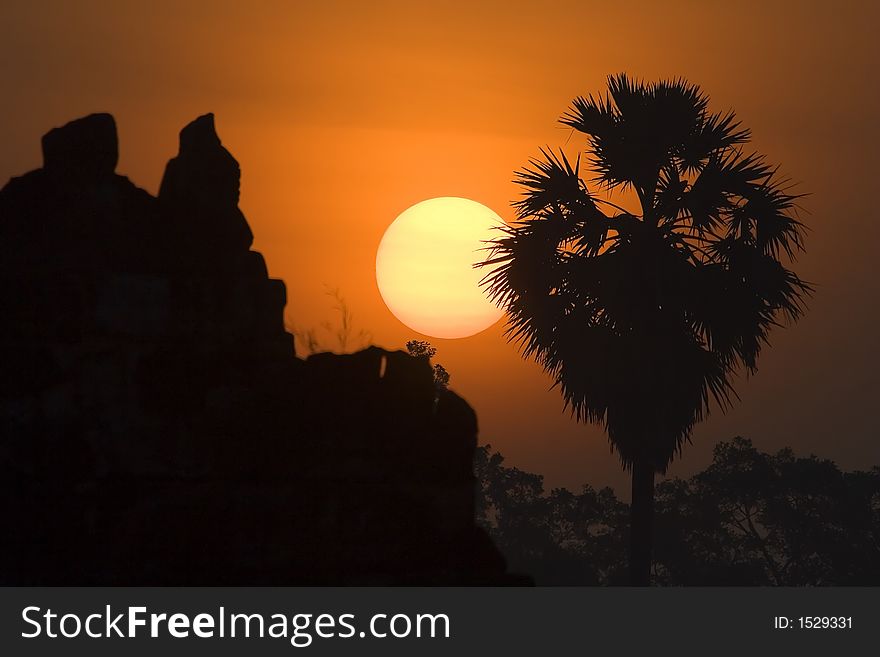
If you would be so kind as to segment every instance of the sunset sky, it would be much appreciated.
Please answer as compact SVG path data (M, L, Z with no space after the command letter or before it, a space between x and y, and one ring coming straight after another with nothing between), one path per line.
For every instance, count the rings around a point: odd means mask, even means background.
M876 272L880 223L877 203L880 96L877 74L879 9L871 2L414 2L156 2L137 4L108 1L5 3L0 8L0 183L40 165L40 136L50 128L94 111L114 114L120 132L120 172L155 194L167 160L176 153L179 129L197 115L214 111L219 135L242 166L242 205L272 275L287 281L289 324L303 330L337 318L326 288L338 288L353 312L355 325L370 332L375 343L393 349L420 337L396 320L380 298L375 275L376 250L387 226L410 205L436 196L461 196L481 202L510 222L517 191L511 176L544 146L564 146L571 155L586 147L582 138L555 122L574 96L603 90L606 75L621 72L647 79L681 76L701 85L717 110L733 108L754 136L752 144L811 196L802 201L810 234L795 271L818 286L808 314L794 329L774 332L757 376L738 381L741 404L699 426L692 445L669 473L687 475L707 464L714 443L742 434L767 451L786 446L834 459L846 470L880 464L877 355L879 278ZM535 363L523 361L498 324L473 338L432 341L457 390L478 412L482 436L518 467L545 475L548 486L612 485L625 494L628 482L599 427L579 426L562 411L562 400Z

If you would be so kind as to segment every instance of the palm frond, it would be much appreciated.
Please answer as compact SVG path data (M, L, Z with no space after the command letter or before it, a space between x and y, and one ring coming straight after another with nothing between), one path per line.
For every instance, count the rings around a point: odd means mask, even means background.
M741 123L736 120L735 114L731 111L723 114L719 113L710 115L704 113L699 125L694 131L683 140L676 154L680 160L683 172L692 172L699 171L711 156L735 146L747 143L751 137L750 131L741 127Z
M616 111L608 94L604 96L575 97L571 107L560 117L559 122L587 135L598 135L607 134L614 126L616 119Z
M524 189L522 198L513 204L520 217L534 216L562 207L572 211L585 209L595 210L595 203L579 175L580 155L573 165L563 152L556 153L548 149L541 149L542 158L531 158L528 166L515 173L514 182Z

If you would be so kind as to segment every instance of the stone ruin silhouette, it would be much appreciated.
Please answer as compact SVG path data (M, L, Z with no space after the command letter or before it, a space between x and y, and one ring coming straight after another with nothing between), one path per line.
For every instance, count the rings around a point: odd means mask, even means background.
M269 278L263 257L251 249L252 233L238 206L240 167L215 134L213 114L201 116L181 130L179 154L168 162L157 198L116 174L118 147L115 120L108 114L93 114L47 132L42 141L44 167L10 180L0 193L0 476L5 533L0 549L0 582L7 585L380 584L517 584L491 540L474 524L472 459L478 433L475 413L461 398L447 390L438 400L428 360L373 347L351 355L319 354L300 360L282 318L287 295L282 281Z

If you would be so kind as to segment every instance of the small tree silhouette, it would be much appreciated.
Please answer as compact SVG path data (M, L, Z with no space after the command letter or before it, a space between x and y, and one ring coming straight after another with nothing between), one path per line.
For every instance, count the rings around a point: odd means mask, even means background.
M607 190L634 190L639 208L631 211L595 196L580 175L580 155L573 164L562 154L546 150L515 178L526 191L516 204L518 223L502 229L504 234L490 243L489 257L478 265L490 268L483 282L494 301L507 309L507 338L518 343L525 357L534 357L559 385L566 403L578 419L602 424L624 467L632 471L630 570L632 584L646 585L650 582L654 475L664 471L708 411L710 397L724 410L735 396L730 379L741 366L753 373L769 330L783 317L795 320L811 288L781 263L781 255L791 259L802 246L803 226L794 215L796 200L763 157L741 150L751 136L730 113L710 113L706 94L682 79L647 84L621 75L610 77L605 95L578 97L560 122L588 136L592 183Z
M433 358L438 351L428 341L411 340L406 343L406 348L410 356L417 357L425 357L429 359ZM433 363L434 384L438 391L447 390L450 379L450 375L446 369L438 363Z

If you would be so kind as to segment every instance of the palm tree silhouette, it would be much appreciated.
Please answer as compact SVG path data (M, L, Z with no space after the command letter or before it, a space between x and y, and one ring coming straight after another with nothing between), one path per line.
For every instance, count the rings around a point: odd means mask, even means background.
M545 150L514 178L526 191L514 205L519 219L488 245L489 256L476 266L489 268L482 282L495 302L507 309L507 337L554 378L575 418L603 424L612 448L632 475L630 574L633 585L650 583L654 473L663 472L709 410L710 397L723 410L736 398L731 379L739 369L756 372L757 358L772 326L799 318L812 288L781 263L801 250L804 227L795 216L797 198L762 156L742 150L751 137L731 113L710 113L707 96L697 86L680 79L647 83L620 75L609 77L607 93L576 98L559 122L588 136L590 182L596 189L627 190L638 196L638 212L596 197L580 174L580 155L573 164L561 151Z

